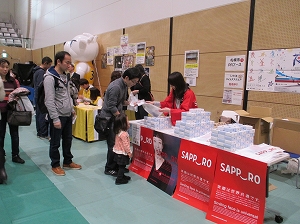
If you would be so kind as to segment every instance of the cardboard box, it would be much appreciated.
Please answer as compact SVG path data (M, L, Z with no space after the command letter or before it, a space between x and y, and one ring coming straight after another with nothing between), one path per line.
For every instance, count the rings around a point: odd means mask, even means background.
M273 118L271 117L272 109L267 107L261 107L254 106L250 107L249 112L242 110L236 110L235 112L239 114L240 116L239 123L240 123L244 125L251 125L255 129L254 144L259 144L264 143L269 144L270 124L271 121L272 123Z
M271 135L271 145L277 146L281 148L286 151L297 154L300 154L300 119L291 118L283 119L276 118L275 120L274 118L273 125Z

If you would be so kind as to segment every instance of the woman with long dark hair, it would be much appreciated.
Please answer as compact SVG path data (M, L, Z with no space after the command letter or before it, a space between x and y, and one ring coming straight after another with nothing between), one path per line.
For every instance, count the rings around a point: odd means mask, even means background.
M163 114L168 115L172 116L171 117L172 124L175 125L176 120L180 120L181 118L181 112L187 111L191 108L197 108L197 104L196 97L194 93L189 87L189 86L185 81L181 73L179 72L174 72L169 75L168 80L168 84L170 85L171 89L170 93L166 98L165 100L158 103L157 106L161 107L160 111L165 113Z

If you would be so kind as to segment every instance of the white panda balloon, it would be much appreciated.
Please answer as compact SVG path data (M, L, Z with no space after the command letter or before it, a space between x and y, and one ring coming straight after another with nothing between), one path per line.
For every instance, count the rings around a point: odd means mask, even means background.
M70 54L75 65L75 72L79 74L81 78L85 78L90 82L88 83L93 84L95 71L95 68L93 64L93 60L97 57L99 48L97 41L97 36L93 35L89 33L83 33L83 34L75 36L71 41L67 41L64 45L64 50L70 53Z

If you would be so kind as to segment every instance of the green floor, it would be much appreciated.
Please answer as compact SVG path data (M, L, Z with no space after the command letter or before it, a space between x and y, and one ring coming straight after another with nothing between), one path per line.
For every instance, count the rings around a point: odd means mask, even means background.
M56 176L51 172L48 154L49 141L36 138L34 121L30 127L20 127L20 137L21 157L27 162L23 165L12 163L10 153L10 139L8 135L5 144L7 155L6 167L9 179L7 185L0 185L0 223L96 223L123 223L151 224L160 223L212 223L205 219L205 213L178 201L154 187L138 175L130 173L132 179L129 184L118 186L114 184L114 178L103 174L106 157L106 142L86 143L77 139L73 140L73 147L74 162L79 163L83 166L83 170L70 170L66 172L66 176ZM270 182L278 188L271 192L266 205L281 212L284 219L283 223L295 224L300 222L300 189L295 189L295 177L288 175L281 175L279 170L270 174ZM273 215L265 214L265 223L275 223Z

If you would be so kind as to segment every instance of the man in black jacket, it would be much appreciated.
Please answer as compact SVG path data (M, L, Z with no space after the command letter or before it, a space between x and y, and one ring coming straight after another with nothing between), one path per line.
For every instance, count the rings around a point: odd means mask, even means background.
M45 72L50 67L52 63L52 59L46 56L42 59L42 63L40 66L36 66L34 69L33 80L35 96L34 98L35 102L36 114L36 123L37 137L41 138L42 139L49 139L48 134L48 128L49 124L47 120L46 119L46 115L48 114L42 114L39 109L37 104L38 94L38 88L39 84L43 81Z

